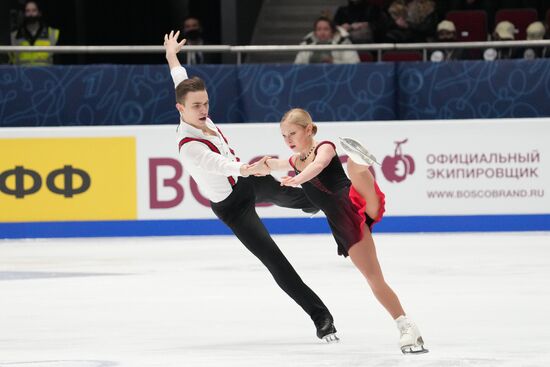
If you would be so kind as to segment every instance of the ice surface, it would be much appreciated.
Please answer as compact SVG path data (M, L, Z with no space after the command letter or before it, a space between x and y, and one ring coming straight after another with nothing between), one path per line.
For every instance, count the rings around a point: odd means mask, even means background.
M320 296L333 313L341 342L327 345L316 339L314 327L308 316L281 291L258 261L233 237L126 238L122 239L69 239L0 241L0 367L25 367L256 366L376 366L485 367L550 366L550 233L500 233L495 234L439 234L375 235L378 253L386 279L396 292L408 313L419 325L430 353L404 357L397 347L398 335L394 322L373 297L365 281L349 260L337 256L335 242L327 235L275 236L276 241L303 278Z

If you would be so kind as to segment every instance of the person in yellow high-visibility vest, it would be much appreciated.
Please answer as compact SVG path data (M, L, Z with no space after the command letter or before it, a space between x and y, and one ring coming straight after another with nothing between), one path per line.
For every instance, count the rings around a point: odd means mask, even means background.
M24 14L24 20L23 24L11 34L11 44L15 46L56 46L59 36L59 30L48 26L42 21L42 13L35 1L30 0L25 3ZM16 65L41 66L53 65L53 54L46 52L22 52L20 53L14 53L10 55L11 62Z

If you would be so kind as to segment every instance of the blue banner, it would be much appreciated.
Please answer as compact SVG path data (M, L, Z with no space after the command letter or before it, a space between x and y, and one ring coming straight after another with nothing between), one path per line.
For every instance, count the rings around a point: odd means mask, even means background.
M242 122L277 122L290 107L301 107L310 111L316 121L351 121L421 119L509 118L550 116L550 60L540 59L535 61L509 60L491 62L479 61L462 61L442 63L366 63L350 65L208 65L188 67L189 75L202 77L206 82L211 103L210 116L217 123ZM166 65L81 65L75 66L29 67L0 66L0 126L116 125L131 124L176 124L179 118L175 108L174 88Z

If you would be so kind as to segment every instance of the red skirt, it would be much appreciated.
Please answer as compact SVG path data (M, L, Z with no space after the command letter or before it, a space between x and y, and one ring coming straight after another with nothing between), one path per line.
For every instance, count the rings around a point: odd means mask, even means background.
M341 207L339 211L343 209L340 213L340 217L335 216L332 221L329 218L329 223L338 245L338 253L344 256L348 256L348 251L350 247L364 238L364 225L366 224L372 232L373 226L381 220L385 211L385 196L375 181L375 190L379 200L380 204L378 212L375 218L371 218L366 212L366 208L367 204L365 199L360 195L351 184L348 195L351 206L347 210ZM344 211L348 213L347 225L342 225L342 215L345 215ZM351 218L351 224L349 221Z

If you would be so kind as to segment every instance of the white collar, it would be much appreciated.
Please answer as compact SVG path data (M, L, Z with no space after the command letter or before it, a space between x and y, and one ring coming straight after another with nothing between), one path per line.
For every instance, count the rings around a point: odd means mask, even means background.
M180 124L178 130L180 134L185 135L194 135L192 136L207 138L211 136L204 133L202 130L191 125L180 118ZM206 121L206 126L217 134L218 132L216 127L212 121L208 117Z

